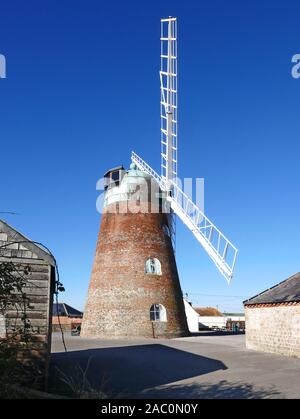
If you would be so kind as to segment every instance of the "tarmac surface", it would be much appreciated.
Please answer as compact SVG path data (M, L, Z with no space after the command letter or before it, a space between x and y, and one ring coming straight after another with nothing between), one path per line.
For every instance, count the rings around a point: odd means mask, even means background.
M75 387L78 393L84 380L85 386L101 397L104 393L107 397L120 398L145 398L188 399L219 398L223 399L300 398L300 359L253 351L245 349L245 335L221 335L217 333L202 333L197 336L184 338L168 339L101 340L65 335L68 353L64 352L60 333L53 333L51 367L51 390L57 392L62 383L68 382L67 387Z

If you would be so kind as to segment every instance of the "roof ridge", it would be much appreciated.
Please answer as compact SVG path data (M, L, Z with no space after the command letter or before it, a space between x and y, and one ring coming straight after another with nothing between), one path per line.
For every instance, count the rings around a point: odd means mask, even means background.
M279 287L283 284L293 279L298 276L300 280L300 272L297 272L286 279L267 289L246 300L243 301L243 304L245 304L253 300L258 297L259 297L268 292L275 289L275 288Z
M64 303L61 304L63 305L66 315L69 316L69 313L66 307L66 304Z
M4 220L0 219L0 224L1 226L1 223L4 228L4 232L9 235L12 231L15 233L16 238L15 242L18 243L24 244L25 247L37 254L40 258L45 260L54 266L55 266L55 260L52 254L45 248L41 245L29 238L6 222ZM34 247L31 250L30 247ZM27 246L25 244L26 242Z

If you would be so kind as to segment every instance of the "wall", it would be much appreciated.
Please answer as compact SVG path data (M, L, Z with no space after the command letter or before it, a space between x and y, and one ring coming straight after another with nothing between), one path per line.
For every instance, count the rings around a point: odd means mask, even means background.
M193 308L189 303L189 302L184 299L184 303L185 311L187 319L188 327L190 332L195 333L195 332L199 332L199 315Z
M188 333L186 319L175 259L170 238L165 235L161 227L166 221L165 214L103 214L96 254L90 283L88 300L84 314L82 328L82 336L117 337L125 337L138 336L153 337L153 328L150 319L150 308L152 304L162 304L167 310L167 326L164 336L180 336ZM161 261L162 275L145 274L145 262L151 257L156 257Z
M29 348L24 353L24 360L36 358L42 363L46 364L48 355L50 351L51 339L49 324L51 320L49 314L51 300L50 291L50 286L51 268L47 265L22 261L22 264L15 260L14 262L20 271L26 265L30 266L31 271L28 276L28 281L24 289L29 300L30 308L25 309L27 318L30 322L30 334L33 341L29 344ZM13 332L23 325L22 319L20 318L21 313L13 309L6 312L7 332L9 333Z
M0 314L0 338L5 338L6 336L6 321L4 316Z
M300 303L296 304L263 305L245 306L246 324L246 344L247 348L266 352L276 353L289 356L295 356L300 357Z
M210 328L215 327L221 328L225 328L228 320L230 319L233 321L245 321L245 317L241 316L200 316L199 318L200 326L202 325Z
M46 377L51 346L51 323L52 305L55 277L54 268L46 261L41 258L40 249L33 244L17 243L6 244L12 242L25 239L5 224L0 222L0 246L4 246L0 252L0 262L13 262L20 275L22 275L26 283L24 290L29 300L30 306L26 310L26 314L27 318L30 322L30 333L31 337L30 341L18 355L19 359L25 362L35 360L39 365ZM5 313L7 329L5 335L15 333L19 327L23 325L20 312L14 307ZM30 270L27 275L24 275L24 268L29 266Z
M181 289L173 250L170 238L163 232L163 225L167 223L166 214L152 213L122 213L120 204L120 213L109 212L110 207L105 209L102 220L90 283L88 297L83 319L81 335L86 336L110 337L110 338L142 336L149 337L157 336L158 333L166 337L183 336L188 334L188 330ZM166 308L167 316L167 322L160 325L153 325L150 319L150 308L152 304L161 304ZM153 275L145 273L145 262L151 257L159 259L161 263L162 275ZM141 209L144 204L140 203L137 209Z
M60 323L63 330L63 331L68 332L70 332L72 328L73 323L74 324L78 325L82 323L82 318L80 317L74 317L60 316ZM57 316L53 316L52 319L52 331L55 332L60 332L60 330L59 321Z

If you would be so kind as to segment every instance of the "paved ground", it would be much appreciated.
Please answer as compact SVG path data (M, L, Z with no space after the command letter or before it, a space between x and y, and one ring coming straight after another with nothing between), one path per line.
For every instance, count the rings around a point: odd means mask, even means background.
M245 335L210 335L205 333L200 336L167 340L160 339L154 340L145 339L133 340L103 340L66 336L68 353L64 353L60 335L54 333L52 352L52 371L60 370L53 382L54 390L61 381L62 371L78 383L82 374L79 368L85 370L89 362L87 374L91 387L100 389L113 397L136 398L300 398L300 359L292 358L245 350Z

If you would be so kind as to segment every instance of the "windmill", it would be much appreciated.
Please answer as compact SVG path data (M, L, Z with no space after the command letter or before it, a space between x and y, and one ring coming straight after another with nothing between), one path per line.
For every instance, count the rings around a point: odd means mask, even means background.
M104 174L105 186L102 217L82 325L81 335L88 337L111 338L138 337L170 337L185 336L189 334L187 321L174 251L175 229L175 217L179 217L192 232L227 280L231 279L236 258L237 250L181 189L177 180L177 50L176 18L170 18L161 20L161 69L160 73L161 87L161 175L157 174L149 165L132 151L130 170L126 170L123 166L114 167ZM159 196L159 200L152 200L153 196ZM170 211L165 211L166 206Z
M177 154L178 146L177 141L178 135L177 131L178 117L177 113L178 107L177 94L178 96L177 73L177 18L170 17L165 19L161 19L161 59L160 80L161 99L160 103L161 113L161 175L156 172L140 157L134 151L130 157L140 170L147 173L155 179L162 191L166 192L168 201L173 214L178 216L181 220L193 234L202 246L229 284L233 275L238 250L210 220L192 200L186 195L178 185L178 165ZM171 229L174 241L175 229Z

